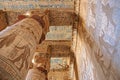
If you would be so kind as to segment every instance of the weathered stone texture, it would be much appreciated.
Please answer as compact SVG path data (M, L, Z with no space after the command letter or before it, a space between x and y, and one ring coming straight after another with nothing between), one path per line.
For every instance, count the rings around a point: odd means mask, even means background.
M7 27L8 23L7 22L7 13L2 11L1 9L0 11L0 31Z
M8 21L8 25L13 25L18 19L18 15L20 15L24 13L22 12L18 12L10 11L5 12L7 13Z
M12 78L14 80L24 80L25 77L29 68L29 66L31 62L34 51L35 53L36 46L39 42L42 32L42 28L37 21L31 18L27 18L23 20L9 27L8 27L2 31L0 33L0 66L5 72L9 74L11 78L7 78L7 79L11 79Z
M68 9L69 8L73 9L74 7L74 0L13 0L15 1L11 0L0 0L0 9L3 10L12 11L17 10L15 11L25 10L38 9L42 9L40 8L44 9L48 9L49 7L49 9L60 8L64 8Z
M46 37L46 40L72 40L72 26L50 26L49 29L51 30L47 33Z
M79 76L79 80L120 80L120 64L119 60L120 56L120 49L119 51L120 45L120 27L119 25L120 21L119 16L120 18L120 12L118 4L120 4L120 1L118 0L77 0L81 2L76 4L79 6L77 6L76 10L78 14L79 12L80 20L78 30L79 32L77 36L76 58L77 58ZM78 5L79 3L81 5Z
M47 53L47 50L50 45L58 45L59 46L64 45L70 47L72 42L69 40L47 40L43 41L40 45L37 46L37 51L43 53Z
M60 9L56 10L58 9L54 10L50 10L50 16L49 14L50 24L52 26L63 26L61 25L65 26L63 25L68 26L66 25L70 26L68 25L73 25L73 23L75 16L74 12L71 11L73 10L66 9L62 9L64 10Z
M74 14L72 9L50 9L49 17L50 25L51 26L68 26L73 25L74 17L75 19L75 14ZM27 12L23 10L22 11L18 12L20 11L6 11L8 16L9 25L10 25L14 24L17 19L18 19L18 15L24 14ZM34 11L38 14L39 13L41 13L45 11L45 9L44 9L38 9Z
M56 79L59 80L69 80L69 71L51 71L50 73L49 71L48 78L50 80Z

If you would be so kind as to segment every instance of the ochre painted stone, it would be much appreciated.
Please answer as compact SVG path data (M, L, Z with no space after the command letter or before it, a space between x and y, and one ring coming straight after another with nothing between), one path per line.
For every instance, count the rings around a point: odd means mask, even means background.
M2 11L1 9L0 11L0 31L7 27L8 23L7 22L7 13Z

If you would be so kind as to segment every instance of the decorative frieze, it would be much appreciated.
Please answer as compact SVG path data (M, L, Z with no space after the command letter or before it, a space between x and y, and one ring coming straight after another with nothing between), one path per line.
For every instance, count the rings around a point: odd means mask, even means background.
M73 1L75 0L0 0L0 9L3 10L11 11L12 10L18 10L16 11L21 10L26 10L37 9L41 9L41 8L45 9L48 8L46 9L50 8L48 9L53 8L72 8L73 10L74 6L74 2Z
M76 17L75 14L72 9L49 9L50 12L49 15L50 26L72 26L74 22L74 18ZM17 19L18 15L20 15L25 13L27 12L23 10L23 11L18 12L20 11L7 11L8 18L9 24L10 25L14 23ZM45 10L43 9L36 9L35 12L38 13L42 12Z

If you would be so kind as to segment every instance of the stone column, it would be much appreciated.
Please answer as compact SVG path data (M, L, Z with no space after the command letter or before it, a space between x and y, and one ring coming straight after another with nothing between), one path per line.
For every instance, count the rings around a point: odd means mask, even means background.
M23 21L18 22L15 24L9 27L8 27L4 30L0 32L0 71L1 73L5 73L2 80L24 80L28 70L29 65L31 62L34 51L35 53L36 45L38 44L42 34L42 27L35 19L31 18L27 18L25 19L21 20Z

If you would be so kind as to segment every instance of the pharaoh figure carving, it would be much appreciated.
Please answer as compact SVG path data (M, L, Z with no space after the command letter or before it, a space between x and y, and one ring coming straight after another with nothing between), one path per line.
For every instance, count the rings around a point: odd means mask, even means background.
M28 71L29 66L31 62L32 58L36 48L36 45L40 43L43 39L44 40L46 34L48 30L49 22L47 15L48 15L48 11L45 11L45 12L38 15L35 14L28 17L24 16L19 16L19 20L21 21L18 21L13 25L7 27L7 28L0 32L0 71L2 68L4 72L5 70L5 73L9 74L10 77L4 80L24 80Z

